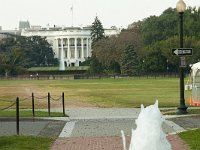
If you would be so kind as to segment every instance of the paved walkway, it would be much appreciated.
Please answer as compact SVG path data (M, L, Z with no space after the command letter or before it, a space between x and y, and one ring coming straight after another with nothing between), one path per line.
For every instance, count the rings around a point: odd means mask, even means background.
M137 108L127 108L123 109L109 108L66 108L66 113L71 117L67 118L54 118L53 117L54 121L48 119L50 118L46 118L47 120L40 121L36 119L34 122L29 120L27 123L26 120L20 122L20 133L24 135L47 136L54 137L58 137L50 150L123 150L122 143L121 134L120 130L124 130L125 134L127 137L127 145L129 145L131 130L136 128L135 121L141 109ZM189 117L167 116L166 120L163 124L163 129L166 134L168 134L168 139L172 146L173 150L188 150L187 145L177 136L173 133L181 132L187 130L187 129L200 128L200 116ZM15 130L15 122L10 121L10 122L3 121L2 122L0 118L0 135L12 135ZM51 111L62 112L62 109L51 109ZM7 133L3 132L7 130Z
M70 122L66 123L66 124L61 133L59 137L52 146L51 150L123 150L122 140L120 130L124 130L125 134L127 137L127 145L129 145L131 132L131 129L136 127L135 123L135 119L137 118L140 111L138 108L124 109L90 108L77 108L75 109L66 109L66 113L70 116ZM176 135L174 133L185 131L185 129L178 124L173 121L171 121L177 117L168 116L169 119L164 122L163 127L164 132L169 135L167 136L168 140L172 146L172 150L189 150L188 146Z
M73 137L71 138L60 138L55 141L51 149L52 150L123 150L123 146L121 137L80 137ZM167 137L172 147L172 150L189 150L188 146L176 135L170 135ZM126 146L127 144L127 149L130 142L130 137L126 137L127 141Z

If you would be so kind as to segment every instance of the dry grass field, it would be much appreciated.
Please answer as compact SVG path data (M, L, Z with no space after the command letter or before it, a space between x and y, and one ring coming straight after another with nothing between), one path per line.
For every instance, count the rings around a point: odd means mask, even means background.
M21 101L25 98L30 97L33 91L35 98L35 102L36 108L46 108L47 104L47 98L45 98L40 100L35 97L46 97L49 91L51 95L55 99L61 96L62 92L66 93L65 94L65 101L66 107L139 107L141 103L148 105L153 103L157 98L159 101L159 106L164 107L178 106L179 102L179 78L139 78L118 78L116 79L111 78L107 79L97 79L75 80L0 80L0 107L5 106L9 104L5 101L15 101L17 96L21 99L20 106L26 108L31 108L31 98ZM61 101L51 101L51 107L61 107ZM191 91L185 91L185 95L186 103L188 102Z

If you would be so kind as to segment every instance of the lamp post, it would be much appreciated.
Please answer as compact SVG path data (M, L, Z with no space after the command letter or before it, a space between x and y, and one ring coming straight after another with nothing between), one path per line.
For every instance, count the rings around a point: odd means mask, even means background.
M179 66L180 70L180 106L178 108L177 114L187 114L187 107L185 105L184 90L184 72L183 68L185 64L185 57L180 57L180 68ZM179 0L177 3L176 7L178 14L179 12L180 22L180 48L183 48L183 16L184 12L186 9L186 5L183 0Z
M142 63L143 61L142 66L143 76L145 73L145 60L146 59L143 59Z

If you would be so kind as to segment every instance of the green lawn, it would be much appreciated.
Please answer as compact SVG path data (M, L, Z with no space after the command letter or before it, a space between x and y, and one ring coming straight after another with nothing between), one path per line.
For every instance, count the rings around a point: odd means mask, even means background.
M22 136L4 136L0 137L0 149L3 150L46 150L50 149L51 146L55 140L54 138L50 138L44 137L46 138L40 137ZM188 131L180 133L179 134L179 135L189 146L191 150L199 150L200 148L200 143L198 140L200 136L200 129L198 129L196 130Z
M33 91L37 96L45 96L49 91L52 95L59 96L64 91L65 95L66 106L74 106L105 107L138 107L142 104L147 105L154 103L157 98L159 101L159 106L163 107L176 106L179 104L179 94L180 96L179 87L179 78L140 78L118 78L116 79L110 78L106 79L95 79L73 80L8 80L0 81L0 99L13 100L18 96L22 99L31 95ZM36 108L46 107L47 99L42 100L44 101L36 100ZM185 91L185 97L186 103L188 106L189 96L191 95L191 91ZM22 102L21 106L28 107L30 108L31 100L26 100L28 101ZM61 107L61 104L57 104L59 103L55 101L53 107Z
M0 117L15 117L16 115L16 111L14 110L10 111L12 110L3 110L5 111L0 111ZM32 111L20 110L19 114L21 118L22 117L32 117ZM35 117L48 117L48 112L36 111L35 112ZM52 117L63 117L63 113L55 112L51 112L50 115Z
M44 137L46 138L40 137L23 136L2 136L4 137L0 137L0 149L3 150L46 150L50 149L51 146L55 139L54 138L50 138Z
M200 134L200 129L196 129L198 130L193 130L180 133L179 134L179 135L189 146L191 150L200 150L200 144L199 140Z

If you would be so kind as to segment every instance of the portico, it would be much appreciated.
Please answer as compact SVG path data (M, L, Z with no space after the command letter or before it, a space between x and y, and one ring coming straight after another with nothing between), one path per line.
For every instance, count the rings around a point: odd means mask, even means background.
M84 37L75 37L65 36L63 37L55 37L54 42L54 47L55 57L61 59L59 60L64 60L65 66L79 66L80 62L86 61L85 60L85 59L91 56L91 38L86 36ZM63 56L61 55L62 53L63 51ZM62 56L63 58L63 59L61 58Z

